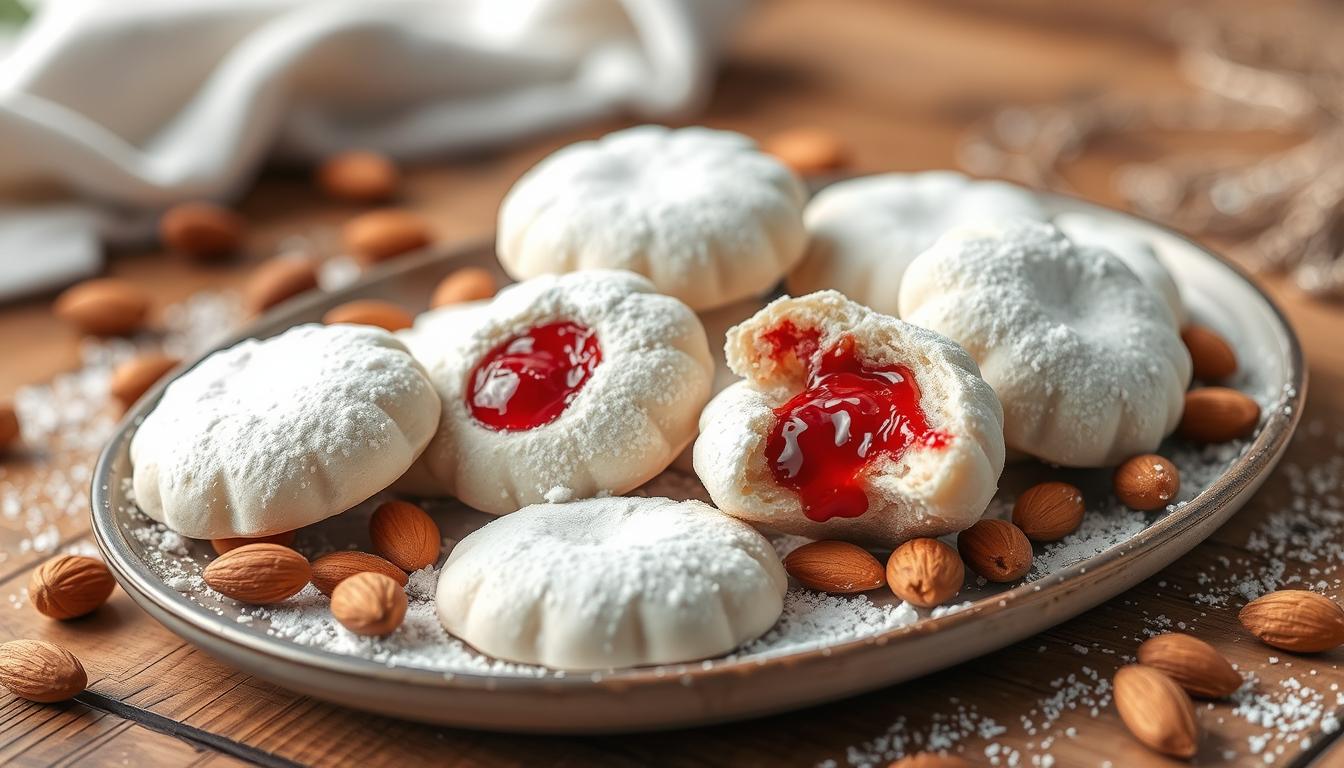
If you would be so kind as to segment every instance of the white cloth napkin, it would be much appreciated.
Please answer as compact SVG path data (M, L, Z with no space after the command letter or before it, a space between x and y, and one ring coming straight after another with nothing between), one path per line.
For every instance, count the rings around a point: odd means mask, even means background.
M706 99L717 53L744 0L56 0L45 3L0 65L0 299L48 288L98 269L101 242L130 242L150 237L157 214L175 202L191 199L231 200L242 193L266 159L307 163L344 148L374 148L405 160L485 146L606 115L629 114L644 120L680 119Z

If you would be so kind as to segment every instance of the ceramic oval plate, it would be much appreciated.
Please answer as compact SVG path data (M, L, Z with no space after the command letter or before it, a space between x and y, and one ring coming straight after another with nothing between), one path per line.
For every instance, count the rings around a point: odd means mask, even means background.
M1262 483L1289 442L1305 393L1305 371L1297 339L1270 300L1236 269L1197 245L1152 224L1073 199L1045 196L1052 210L1091 213L1152 242L1177 279L1193 317L1234 339L1243 367L1232 384L1260 400L1264 416L1255 436L1235 444L1202 448L1169 441L1161 450L1183 471L1181 503L1158 514L1143 514L1119 508L1109 493L1109 472L1050 469L1033 463L1009 465L989 514L1005 515L1019 490L1046 477L1064 478L1082 487L1089 503L1083 527L1061 542L1036 547L1032 572L1023 583L998 587L970 578L956 604L927 613L903 605L884 590L863 596L827 596L791 588L783 618L769 634L725 657L680 665L573 674L491 660L442 632L433 616L431 571L411 576L411 610L403 627L386 641L358 638L336 626L313 587L279 606L262 609L239 605L203 587L199 571L212 556L208 543L182 539L142 516L129 496L129 444L138 424L157 401L162 384L136 405L100 458L93 484L94 531L108 563L130 596L173 632L242 670L313 696L394 716L462 727L544 732L604 732L679 727L757 716L849 696L929 673L1015 642L1093 607L1148 577L1195 546L1232 515ZM301 297L278 308L233 338L272 336L297 323L315 321L331 306L356 298L383 298L419 310L438 280L461 265L495 265L489 245L405 257L341 291ZM312 557L329 550L367 546L367 513L377 499L300 532L297 546ZM427 503L449 542L486 523L489 517L449 501ZM694 477L670 470L640 492L689 498L704 493ZM782 553L799 542L791 537L774 537Z

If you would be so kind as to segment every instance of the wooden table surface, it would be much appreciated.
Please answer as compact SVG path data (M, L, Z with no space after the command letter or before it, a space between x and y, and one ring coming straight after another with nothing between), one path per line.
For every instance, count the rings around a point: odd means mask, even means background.
M1179 626L1211 642L1257 679L1262 704L1292 706L1293 679L1310 685L1317 716L1298 734L1251 722L1227 703L1198 709L1205 730L1199 764L1291 765L1344 760L1344 747L1330 751L1330 725L1341 709L1339 651L1305 659L1272 653L1239 629L1233 604L1211 607L1191 598L1213 574L1248 571L1267 558L1263 531L1270 517L1299 497L1312 469L1341 458L1336 433L1344 420L1344 309L1310 301L1277 277L1262 281L1291 318L1307 350L1312 387L1301 431L1282 467L1241 514L1191 554L1141 586L1062 626L961 667L853 699L756 721L681 732L594 738L551 738L475 733L390 720L305 698L231 670L164 630L118 591L108 605L87 619L57 624L38 615L21 597L30 571L52 548L88 542L87 515L55 513L67 501L48 499L57 536L33 552L28 510L0 515L0 579L11 606L0 605L0 637L48 638L72 648L89 668L92 694L75 703L43 706L0 695L0 763L122 765L345 763L367 765L750 765L880 761L938 734L973 732L951 745L977 764L1134 766L1165 763L1130 739L1095 679L1106 679L1149 633ZM968 124L1000 104L1039 102L1087 89L1139 94L1178 93L1184 89L1171 50L1136 32L1145 13L1122 3L1047 13L1041 0L1005 7L878 0L821 3L801 1L765 3L735 41L704 123L761 136L798 124L832 127L852 145L854 172L955 167L955 148ZM355 210L320 201L303 177L278 173L264 177L240 206L252 225L247 258L208 270L151 253L121 255L108 271L144 282L165 305L206 287L236 287L251 266L291 235L329 232ZM443 162L409 172L406 203L432 217L445 241L488 234L501 196L522 170L559 145L617 127L616 122L531 142L509 151ZM77 365L78 337L51 317L47 298L0 306L0 399ZM1073 164L1068 175L1086 194L1114 204L1107 177L1119 161L1153 157L1191 137L1147 137L1142 143L1108 144ZM1309 577L1338 598L1341 531L1316 538L1290 561L1282 578ZM34 445L0 465L0 487L39 489L56 459ZM1284 140L1270 136L1218 138L1231 147L1265 147ZM1338 511L1338 487L1320 487L1308 503Z

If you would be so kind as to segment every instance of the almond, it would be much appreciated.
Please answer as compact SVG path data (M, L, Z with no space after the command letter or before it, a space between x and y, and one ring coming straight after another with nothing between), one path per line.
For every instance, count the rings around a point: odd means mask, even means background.
M851 543L839 541L817 541L800 546L783 559L783 563L787 573L804 586L819 591L834 593L850 593L863 592L881 587L885 582L884 569L874 556L864 549Z
M812 175L836 170L844 165L848 154L842 140L830 131L814 128L796 128L772 135L763 142L762 148L800 175Z
M376 326L391 332L411 327L413 323L413 317L405 310L393 303L381 300L365 299L344 303L328 311L323 317L323 322L328 325L341 323Z
M161 240L169 249L198 260L209 260L234 253L240 248L246 226L240 216L224 207L208 202L190 202L171 207L161 218L159 227Z
M102 561L91 557L72 555L59 555L46 561L33 570L29 582L29 600L41 614L54 619L62 620L80 617L92 612L106 602L117 583Z
M1122 667L1116 671L1113 682L1116 707L1124 724L1141 743L1162 754L1184 759L1192 758L1198 749L1199 730L1190 698L1178 684L1159 670L1148 666L1135 664Z
M325 194L334 199L358 203L373 203L385 201L394 196L400 183L400 173L396 165L385 155L369 151L347 151L328 158L318 169L317 178L318 185Z
M14 405L10 402L0 401L0 451L3 451L11 445L17 442L21 433L21 428Z
M16 696L39 703L51 703L69 700L86 689L88 676L78 658L61 646L46 641L21 639L0 644L0 682Z
M331 610L334 617L345 627L356 634L372 636L388 635L401 625L407 609L407 599L402 585L386 575L372 572L365 572L356 574L340 582L331 594Z
M364 214L349 221L343 229L343 239L345 246L357 260L366 265L388 260L404 253L426 247L432 240L428 224L420 217L412 212L396 209L387 209Z
M1205 382L1215 382L1229 377L1236 373L1238 366L1236 354L1226 340L1213 330L1204 326L1191 324L1181 330L1181 338L1190 353L1194 379Z
M292 530L271 535L252 538L242 537L215 539L210 541L212 547L217 555L221 555L245 545L259 543L270 543L292 548L297 532Z
M441 543L441 535L433 519L420 507L405 501L390 501L378 506L370 520L370 535L374 550L386 559L404 571L415 571L435 563L438 559Z
M1030 542L1021 529L1004 519L983 519L959 534L957 544L961 556L973 571L991 582L1008 582L1020 579L1030 571L1033 553Z
M309 582L311 571L308 561L295 550L277 544L265 543L252 543L235 548L218 557L205 568L202 575L205 581L211 588L228 597L250 604L267 604L281 601L299 592Z
M1137 653L1139 663L1157 669L1165 674L1192 695L1204 698L1222 698L1235 692L1242 684L1242 678L1227 659L1209 644L1190 635L1179 633L1165 633L1151 638L1140 645Z
M930 608L947 602L959 592L964 580L964 566L956 551L947 544L932 538L916 538L901 544L889 557L886 568L887 583L895 595L903 600L919 607Z
M377 573L387 576L403 586L408 582L406 573L390 562L376 555L357 551L343 551L327 554L312 563L312 582L316 588L324 594L330 596L338 584L353 575L368 572Z
M447 276L439 283L434 292L430 303L431 307L436 308L453 304L486 299L493 297L497 291L497 283L492 273L487 269L476 267L465 267L457 270Z
M920 752L897 760L889 764L887 768L972 768L972 763L958 756L927 752Z
M1064 482L1050 481L1031 486L1019 496L1013 508L1012 520L1031 541L1042 542L1056 541L1076 530L1081 523L1084 513L1084 500L1081 491L1075 486Z
M1344 643L1344 611L1332 600L1320 594L1304 590L1279 590L1262 596L1243 607L1238 616L1244 627L1263 642L1276 648L1299 653L1315 653L1331 650Z
M1260 406L1255 400L1236 390L1223 387L1203 387L1186 392L1183 413L1177 430L1179 435L1186 439L1203 443L1218 443L1230 441L1251 434L1259 423L1260 415Z
M148 314L150 303L149 295L138 286L128 281L112 278L87 280L71 287L58 296L54 304L54 313L61 319L74 325L84 333L105 336L130 334L142 328Z
M250 312L258 314L288 299L318 287L318 274L319 264L316 259L301 254L273 258L265 262L253 271L244 287L244 303Z
M147 353L128 360L117 366L113 372L109 384L109 393L124 407L128 407L134 403L160 379L181 362L177 357L157 353Z
M1116 498L1132 509L1142 511L1154 511L1166 507L1177 495L1180 485L1179 471L1171 461L1154 454L1144 454L1128 459L1115 470L1113 477L1113 487Z

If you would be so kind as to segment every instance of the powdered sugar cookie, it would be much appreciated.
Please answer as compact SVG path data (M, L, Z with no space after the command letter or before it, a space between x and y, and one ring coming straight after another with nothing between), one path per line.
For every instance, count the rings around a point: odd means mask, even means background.
M606 498L531 506L487 524L458 543L442 569L435 601L444 628L486 654L502 659L566 669L589 670L691 661L720 655L766 632L781 614L788 579L772 545L752 528L697 501L678 502L663 498Z
M596 270L557 276L543 276L506 288L471 323L470 332L454 344L449 339L424 359L444 406L437 434L424 454L400 485L411 492L454 495L479 510L501 515L534 503L625 493L661 472L694 436L697 416L708 396L713 367L702 328L694 313L678 300L656 293L646 279L626 271Z
M1005 182L973 180L951 170L916 173L887 173L837 182L818 193L805 210L804 219L811 239L805 256L786 279L791 294L800 295L831 288L880 312L897 315L898 289L903 273L912 260L948 230L959 225L1012 217L1044 219L1046 214L1030 191Z
M398 331L394 334L409 350L414 357L424 363L439 358L445 345L452 345L466 338L471 332L487 315L484 310L491 303L488 299L448 305L428 310L416 316L412 327Z
M910 265L901 288L900 311L907 320L947 335L967 349L1003 403L1007 446L1058 465L1086 467L1109 466L1135 454L1151 452L1175 428L1183 408L1183 393L1191 378L1191 362L1166 305L1118 258L1103 250L1075 244L1052 225L1023 220L986 228L969 228L950 232Z
M1187 321L1187 315L1177 284L1149 241L1135 235L1131 228L1113 223L1092 214L1071 212L1059 215L1054 220L1055 225L1077 244L1106 249L1117 257L1137 275L1139 279L1160 297L1169 309L1178 327L1183 327Z
M298 528L342 512L387 487L407 469L429 442L438 421L441 404L424 370L390 333L364 325L303 325L268 340L247 340L210 356L167 387L161 401L138 428L130 446L136 502L147 515L186 536L207 539L264 536Z
M942 336L864 307L831 290L800 297L779 299L729 333L726 350L729 365L746 379L723 390L704 410L694 451L695 469L717 507L729 514L782 531L817 538L836 538L889 547L911 537L943 534L964 529L979 519L995 491L1004 460L1001 408L966 351Z
M714 308L768 291L800 257L807 240L800 215L807 196L802 183L781 162L759 151L751 139L735 133L696 127L673 130L658 126L641 126L563 148L526 173L507 194L500 211L497 251L503 268L516 279L595 268L625 268L649 277L660 292L676 297L697 310Z

